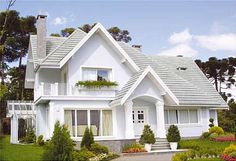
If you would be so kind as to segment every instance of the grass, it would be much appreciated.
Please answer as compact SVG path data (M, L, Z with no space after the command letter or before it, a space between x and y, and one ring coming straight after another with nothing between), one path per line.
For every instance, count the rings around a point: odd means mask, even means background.
M0 161L42 161L41 156L42 158L43 151L43 147L41 147L34 145L22 145L10 144L10 136L3 136L2 140L1 138L0 141Z
M231 144L234 144L234 142L218 142L212 141L205 139L195 139L191 140L181 140L179 144L180 148L185 149L193 149L197 147L208 149L214 149L218 151L222 151L228 146Z
M222 159L216 158L211 158L207 159L205 158L203 159L199 159L189 160L192 161L224 161Z

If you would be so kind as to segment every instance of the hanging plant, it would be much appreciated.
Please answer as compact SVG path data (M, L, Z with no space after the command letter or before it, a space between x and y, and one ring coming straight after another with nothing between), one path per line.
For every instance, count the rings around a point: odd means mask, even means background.
M102 80L104 81L78 81L78 83L76 83L76 86L83 86L89 88L95 88L108 87L117 86L119 85L115 82L108 81Z

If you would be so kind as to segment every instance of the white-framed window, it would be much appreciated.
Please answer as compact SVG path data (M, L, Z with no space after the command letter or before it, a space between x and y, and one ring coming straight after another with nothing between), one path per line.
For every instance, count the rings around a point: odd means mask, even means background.
M105 68L84 68L83 66L82 71L82 79L85 81L89 80L90 81L111 81L111 69Z
M165 124L197 124L199 122L198 111L197 109L182 109L180 110L165 110L164 113L165 120Z
M87 126L88 127L92 130L94 136L111 136L113 135L112 130L113 132L112 117L112 110L65 110L64 113L64 124L67 126L71 136L74 137L82 137Z

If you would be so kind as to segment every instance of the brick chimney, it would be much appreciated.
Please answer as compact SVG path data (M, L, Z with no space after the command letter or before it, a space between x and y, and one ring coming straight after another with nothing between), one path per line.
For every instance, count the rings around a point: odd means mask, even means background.
M37 25L36 23L37 31L37 55L39 59L44 59L46 56L46 17L48 16L44 15L38 15L37 18Z

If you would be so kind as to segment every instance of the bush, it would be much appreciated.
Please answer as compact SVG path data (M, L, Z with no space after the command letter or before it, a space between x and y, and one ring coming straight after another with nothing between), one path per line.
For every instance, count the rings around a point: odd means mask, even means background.
M155 141L155 137L154 134L149 125L145 125L144 128L144 129L139 142L141 143L139 144L154 144L156 140Z
M88 127L87 127L84 132L83 137L81 143L81 148L86 147L88 149L90 149L92 143L93 144L94 143L94 139L93 134L91 129L90 131Z
M57 121L54 127L54 130L53 135L51 139L46 146L45 150L43 154L43 160L46 161L73 161L73 151L74 145L72 140L70 137L69 131L67 129L65 125L61 126L59 122Z
M236 145L232 144L228 147L227 146L223 152L223 154L228 155L232 153L236 152Z
M172 161L187 161L188 159L188 153L186 152L182 153L178 153L176 154L172 157Z
M216 126L214 124L214 120L215 119L211 118L209 120L210 124L209 125L210 128Z
M33 128L34 127L29 127L28 129L27 127L26 135L23 140L25 143L35 143L36 141L36 137L35 132Z
M210 134L215 133L219 135L220 135L224 134L224 130L220 127L216 126L212 127L209 129L209 132Z
M179 131L177 126L173 125L171 125L168 130L167 137L168 142L179 142L181 138L180 135Z
M212 141L213 140L219 136L217 133L211 133L209 137Z
M127 144L123 147L122 152L125 153L133 153L142 152L146 152L146 149L145 151L144 146L137 143L132 143L134 144Z
M37 140L37 143L39 146L43 146L45 144L43 139L43 135L40 135Z
M105 146L103 146L97 143L93 143L92 145L91 143L90 151L91 151L96 154L108 154L109 151L107 147Z
M82 148L81 150L77 152L76 150L73 154L74 158L75 161L87 161L91 158L95 157L95 154L87 149L88 148Z
M219 136L215 138L214 137L214 141L221 142L231 142L236 141L236 139L234 135L222 135L224 136Z
M206 139L209 138L210 134L209 132L205 132L203 133L202 134L200 138L202 139Z

